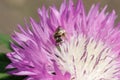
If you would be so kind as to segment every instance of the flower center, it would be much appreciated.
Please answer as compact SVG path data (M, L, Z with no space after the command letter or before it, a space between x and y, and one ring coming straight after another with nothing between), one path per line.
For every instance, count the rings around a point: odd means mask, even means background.
M60 66L60 68L62 71L66 71L70 73L71 75L71 80L117 80L118 78L116 77L118 74L120 70L119 67L120 66L118 62L117 63L117 58L115 54L111 51L112 50L101 41L96 41L95 39L91 38L89 39L83 36L84 35L78 35L80 36L75 36L71 37L70 41L68 42L66 41L60 45L59 46L60 50L56 48L57 61Z

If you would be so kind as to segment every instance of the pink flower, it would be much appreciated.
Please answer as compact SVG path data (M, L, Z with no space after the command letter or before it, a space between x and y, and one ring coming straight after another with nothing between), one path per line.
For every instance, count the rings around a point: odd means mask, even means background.
M64 0L59 10L57 10L55 6L51 7L50 8L46 10L45 6L44 8L38 10L38 13L40 18L40 22L38 23L34 20L31 17L30 21L30 25L26 23L26 26L24 30L20 25L18 26L21 32L15 32L14 36L13 34L11 38L15 41L11 43L11 46L13 50L14 51L7 54L7 55L11 62L7 67L9 69L13 68L13 70L9 72L10 74L15 75L24 75L29 76L25 79L28 80L120 80L120 55L119 57L120 51L120 33L119 29L120 25L115 26L114 23L116 16L115 12L113 9L112 13L107 13L105 12L107 7L106 6L101 10L103 11L99 11L99 5L93 5L90 10L88 14L85 12L83 4L81 0L78 0L77 4L75 5L72 0L69 0L69 3L66 3L66 0Z

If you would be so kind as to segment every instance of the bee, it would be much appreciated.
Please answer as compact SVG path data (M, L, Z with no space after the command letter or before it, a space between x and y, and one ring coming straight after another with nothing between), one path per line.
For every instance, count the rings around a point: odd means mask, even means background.
M62 26L58 26L58 27L55 32L54 37L56 43L58 44L64 41L65 35L65 30L60 27Z

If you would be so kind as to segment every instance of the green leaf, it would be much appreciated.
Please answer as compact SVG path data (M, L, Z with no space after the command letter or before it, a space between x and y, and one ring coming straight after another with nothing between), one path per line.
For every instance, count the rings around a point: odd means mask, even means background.
M8 73L7 75L7 70L5 68L10 62L10 61L5 54L6 53L0 53L0 80L22 80L26 77L22 76L10 76Z
M10 76L7 74L6 73L5 67L10 63L9 59L6 57L5 53L0 53L0 80L1 80L1 78Z
M3 80L1 79L9 76L9 75L5 73L0 73L0 80Z
M5 72L5 68L10 62L10 61L5 54L6 53L0 53L0 73L4 73Z
M24 80L25 77L19 76L7 76L0 78L0 80Z
M5 45L9 50L10 48L9 44L11 39L9 35L1 34L0 35L0 45Z

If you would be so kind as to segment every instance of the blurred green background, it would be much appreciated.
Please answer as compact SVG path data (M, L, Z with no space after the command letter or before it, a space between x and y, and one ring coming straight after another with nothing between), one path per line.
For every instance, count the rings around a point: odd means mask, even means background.
M40 8L44 5L47 7L48 7L54 4L59 8L60 4L61 4L62 0L0 0L0 80L22 80L21 78L8 76L9 75L5 74L6 71L4 69L5 67L9 62L4 54L5 53L10 51L9 46L9 42L10 38L9 36L14 32L12 31L17 30L17 24L25 25L24 24L24 18L29 19L29 17L32 17L38 21L39 21L38 15L37 13L37 9ZM119 6L120 8L120 0L83 0L87 13L89 9L90 9L91 5L95 3L99 3L101 4L101 8L99 9L102 9L106 4L108 5L108 9L107 9L110 13L114 8L116 12L118 16L118 17L116 21L116 22L120 21L120 11ZM78 0L72 0L75 2Z

